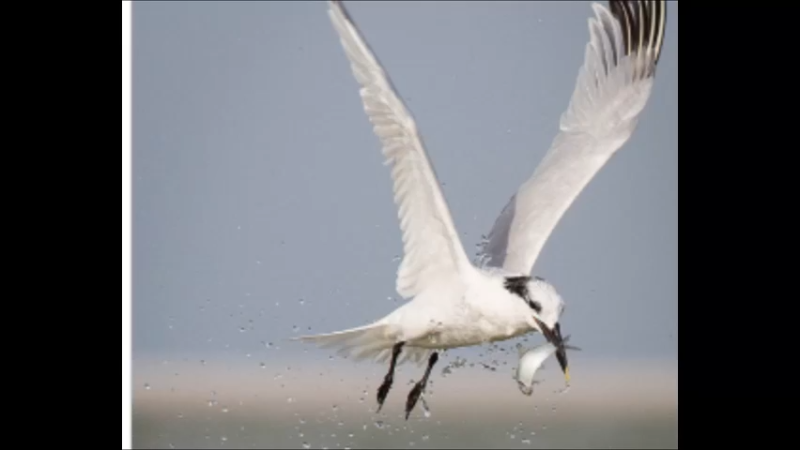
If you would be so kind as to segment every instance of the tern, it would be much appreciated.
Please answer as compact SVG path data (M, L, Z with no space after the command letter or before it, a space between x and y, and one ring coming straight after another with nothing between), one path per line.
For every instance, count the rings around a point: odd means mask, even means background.
M594 16L587 21L590 37L569 105L560 118L559 131L541 162L504 207L482 245L483 261L474 265L467 257L416 124L385 71L340 1L328 1L328 12L355 77L365 111L380 142L393 182L393 192L401 229L404 255L397 271L396 290L407 301L386 316L366 325L337 332L294 338L326 348L336 348L341 356L389 363L389 370L377 392L378 413L382 407L393 382L395 367L404 362L428 363L423 376L408 394L405 409L406 421L424 390L440 351L510 339L531 332L539 332L555 349L556 358L569 384L568 360L560 323L565 303L551 283L530 274L541 250L560 218L600 169L629 139L650 96L664 36L666 20L666 1L609 1L609 8L593 2Z

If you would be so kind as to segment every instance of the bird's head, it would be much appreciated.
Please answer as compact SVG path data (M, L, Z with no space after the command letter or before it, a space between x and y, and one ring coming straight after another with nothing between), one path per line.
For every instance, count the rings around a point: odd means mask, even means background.
M561 332L560 319L564 309L564 302L553 286L540 277L517 276L515 277L506 277L504 286L508 291L524 300L530 310L527 317L531 328L542 333L546 340L556 347L556 357L568 384L569 382L569 370L566 352L567 346Z

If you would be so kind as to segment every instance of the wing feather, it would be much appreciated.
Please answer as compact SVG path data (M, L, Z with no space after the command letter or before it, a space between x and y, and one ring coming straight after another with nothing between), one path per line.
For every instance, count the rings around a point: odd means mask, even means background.
M397 206L404 247L404 256L398 270L396 285L398 293L405 298L413 297L437 278L463 273L472 267L460 241L437 177L430 162L413 118L397 94L388 76L352 21L340 1L329 1L329 14L350 63L353 74L361 87L360 92L365 111L373 125L373 130L382 143L386 163L390 165L393 182L394 199Z
M666 19L666 1L619 1L611 0L610 10L599 4L592 4L595 16L589 19L590 39L585 48L585 56L569 106L561 117L559 131L550 148L533 174L518 190L503 209L486 240L482 244L482 263L503 268L514 273L529 274L540 252L559 220L584 188L604 165L627 141L635 129L638 118L649 98L663 41Z

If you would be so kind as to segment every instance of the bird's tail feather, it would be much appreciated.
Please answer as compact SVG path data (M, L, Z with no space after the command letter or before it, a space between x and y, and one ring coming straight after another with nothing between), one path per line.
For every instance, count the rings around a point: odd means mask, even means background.
M301 341L315 344L321 348L338 348L337 353L342 356L347 357L352 357L357 360L361 360L371 356L377 356L381 351L392 347L393 342L386 337L386 326L381 324L371 324L368 325L335 332L323 334L302 336L294 339Z
M377 362L387 362L392 353L392 349L396 342L388 325L379 323L368 325L330 333L297 337L292 340L315 344L321 348L337 348L337 355L356 361L361 361L370 359ZM405 347L396 363L399 365L409 360L419 364L426 360L431 350Z

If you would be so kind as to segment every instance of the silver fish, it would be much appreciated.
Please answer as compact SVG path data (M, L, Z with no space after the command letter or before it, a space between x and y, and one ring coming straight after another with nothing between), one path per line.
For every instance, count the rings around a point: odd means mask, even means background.
M519 348L519 354L520 358L516 375L516 379L519 388L522 393L527 396L531 395L533 391L533 385L540 382L534 379L536 372L541 368L544 361L556 351L557 347L549 342L526 350ZM569 338L569 335L563 339L565 349L576 350L580 351L580 348L565 344Z

